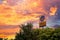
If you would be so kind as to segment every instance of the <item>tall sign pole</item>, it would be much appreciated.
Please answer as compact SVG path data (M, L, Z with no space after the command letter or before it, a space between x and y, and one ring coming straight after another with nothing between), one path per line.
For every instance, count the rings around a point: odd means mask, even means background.
M42 15L41 17L40 15L39 27L45 27L46 25L46 20L44 19L46 19L44 15Z

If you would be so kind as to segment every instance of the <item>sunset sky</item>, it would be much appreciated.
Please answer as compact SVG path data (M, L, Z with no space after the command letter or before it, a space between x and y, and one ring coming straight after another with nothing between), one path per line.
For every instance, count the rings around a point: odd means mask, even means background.
M38 22L39 24L39 18L41 15L45 15L46 16L47 26L50 27L56 25L60 25L60 0L0 0L0 37L4 37L3 38L12 36L13 38L15 35L17 31L18 33L19 27L18 25L23 24L28 22L32 22L34 26L34 27L38 27L39 26Z

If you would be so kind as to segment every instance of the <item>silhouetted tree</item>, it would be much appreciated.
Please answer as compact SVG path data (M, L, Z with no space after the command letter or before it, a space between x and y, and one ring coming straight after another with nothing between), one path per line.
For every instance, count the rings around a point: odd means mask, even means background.
M0 40L3 40L3 38L0 38Z
M10 39L13 40L15 39Z
M6 40L8 40L8 38L3 39Z
M55 28L57 29L52 28L48 28L38 29L32 29L33 25L30 23L26 24L28 25L23 25L19 27L22 29L19 33L16 34L15 39L16 40L60 40L60 28Z
M27 23L27 25L23 25L19 27L22 29L19 33L18 32L15 38L15 40L33 40L31 39L32 35L31 36L32 32L32 29L33 25L31 23Z

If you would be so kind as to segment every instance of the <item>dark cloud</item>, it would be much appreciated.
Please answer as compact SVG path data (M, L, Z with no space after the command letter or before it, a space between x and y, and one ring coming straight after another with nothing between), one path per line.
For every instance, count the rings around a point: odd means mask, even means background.
M0 0L0 4L2 4L3 0Z
M58 15L56 15L57 17L55 18L60 20L60 8L59 7L56 14Z
M48 10L48 13L50 13L50 9L51 7L55 7L56 5L57 8L56 15L52 16L50 16L47 22L47 25L51 26L56 25L60 25L60 0L46 0L42 3L44 3L44 8L47 12Z

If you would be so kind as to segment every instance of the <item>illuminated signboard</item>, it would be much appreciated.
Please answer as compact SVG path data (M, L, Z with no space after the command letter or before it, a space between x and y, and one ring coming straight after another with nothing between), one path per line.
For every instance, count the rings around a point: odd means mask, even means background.
M41 16L40 18L39 27L43 27L46 26L45 16Z

